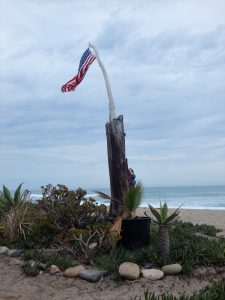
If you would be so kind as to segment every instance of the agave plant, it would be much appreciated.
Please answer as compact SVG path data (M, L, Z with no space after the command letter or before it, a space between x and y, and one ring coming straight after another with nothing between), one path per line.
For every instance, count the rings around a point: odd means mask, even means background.
M14 194L11 194L8 188L3 185L3 190L0 194L0 216L2 224L3 234L12 242L17 236L22 235L26 240L25 232L24 228L28 225L27 222L28 203L27 201L29 190L25 190L22 194L21 192L22 182L15 190Z
M14 208L22 208L26 202L28 197L29 192L30 191L26 190L22 193L21 192L22 182L16 189L13 195L12 195L7 187L3 185L3 190L4 191L0 192L0 213L4 213Z
M180 207L173 212L169 217L168 214L168 207L166 202L162 205L160 202L160 208L158 212L153 206L149 205L149 207L153 215L155 216L156 220L152 220L159 225L159 246L161 255L164 261L168 261L170 257L170 242L169 235L168 226L172 221L178 217L180 211L179 210Z

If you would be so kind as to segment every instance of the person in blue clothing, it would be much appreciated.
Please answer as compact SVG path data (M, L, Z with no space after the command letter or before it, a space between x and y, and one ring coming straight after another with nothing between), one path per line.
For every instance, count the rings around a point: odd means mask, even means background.
M136 175L135 175L133 170L132 168L128 168L128 183L129 187L135 186L136 182L135 178L136 180Z

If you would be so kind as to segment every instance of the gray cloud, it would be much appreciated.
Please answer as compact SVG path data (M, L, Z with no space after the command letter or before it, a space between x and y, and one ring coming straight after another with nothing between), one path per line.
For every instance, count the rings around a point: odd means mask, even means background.
M98 187L109 185L105 131L104 127L108 117L108 102L101 72L96 62L93 63L84 80L73 93L64 94L60 92L61 85L75 75L81 55L89 41L95 41L109 74L116 105L117 114L123 114L127 136L127 155L129 162L146 185L221 184L225 174L225 143L224 138L225 116L224 87L225 73L225 26L222 14L224 4L221 0L216 3L199 1L172 1L170 5L164 1L138 1L134 3L117 1L108 3L97 1L66 1L22 1L18 2L11 0L0 4L0 67L0 163L1 169L0 182L13 186L21 181L33 187L37 187L48 182ZM92 7L87 12L87 3ZM192 13L188 18L187 12Z

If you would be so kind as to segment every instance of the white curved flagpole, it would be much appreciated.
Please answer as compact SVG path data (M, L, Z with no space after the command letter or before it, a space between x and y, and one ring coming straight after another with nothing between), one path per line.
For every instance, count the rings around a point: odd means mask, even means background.
M108 76L105 68L101 60L100 59L98 51L95 46L95 45L89 42L89 47L93 48L94 52L95 52L96 58L101 69L103 74L106 86L108 96L109 100L109 120L111 121L116 118L115 111L115 106L113 98L112 93Z

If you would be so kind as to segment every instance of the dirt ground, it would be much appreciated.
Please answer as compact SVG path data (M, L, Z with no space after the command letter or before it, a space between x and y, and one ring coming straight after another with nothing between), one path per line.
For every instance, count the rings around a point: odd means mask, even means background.
M51 275L44 273L35 277L27 277L22 273L19 265L17 265L18 260L0 254L0 300L47 300L51 299L60 300L67 300L71 299L82 300L88 300L95 299L101 300L105 299L114 300L128 300L135 296L143 296L143 292L147 289L158 294L165 292L171 293L176 296L182 295L184 293L189 295L205 286L222 279L225 281L225 267L221 268L216 268L201 269L192 277L187 277L183 275L175 276L165 276L162 280L154 281L147 280L143 278L133 282L116 282L107 277L95 284L79 279L68 279L61 276Z

